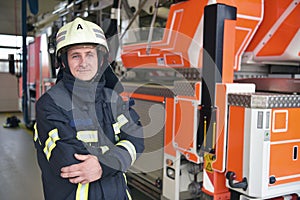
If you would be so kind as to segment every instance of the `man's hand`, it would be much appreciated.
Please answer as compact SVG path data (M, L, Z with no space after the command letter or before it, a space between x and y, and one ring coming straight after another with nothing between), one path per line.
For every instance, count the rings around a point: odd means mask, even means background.
M102 169L98 160L96 156L90 155L82 155L76 154L74 155L76 159L82 161L81 163L68 166L62 168L61 171L61 177L64 178L68 178L70 182L75 184L79 183L84 184L92 182L97 180L101 178L102 174Z

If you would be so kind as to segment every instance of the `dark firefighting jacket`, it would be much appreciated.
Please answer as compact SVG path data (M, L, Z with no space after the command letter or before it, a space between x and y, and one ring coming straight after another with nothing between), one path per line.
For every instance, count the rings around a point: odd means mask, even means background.
M115 200L131 199L127 186L125 172L133 163L144 150L143 133L137 113L132 109L128 102L123 101L119 94L106 87L104 77L99 81L95 82L87 82L75 80L70 74L64 74L63 79L49 90L40 98L36 104L36 121L34 138L37 155L38 163L41 169L44 194L46 200L79 200L83 199L96 200L96 199ZM65 179L60 176L61 168L67 166L81 162L75 159L74 154L92 154L97 156L103 171L102 177L98 180L87 184L74 184Z

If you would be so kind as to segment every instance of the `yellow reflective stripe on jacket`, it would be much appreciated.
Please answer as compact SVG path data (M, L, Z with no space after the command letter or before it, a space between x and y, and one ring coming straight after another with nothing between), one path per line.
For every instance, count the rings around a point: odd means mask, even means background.
M128 121L128 119L122 114L117 117L118 124L119 122L119 127L121 127L127 123Z
M132 198L127 188L126 189L126 193L129 200L132 200ZM123 173L123 176L126 184L127 186L127 178L125 173Z
M120 132L121 127L127 123L128 121L128 119L122 114L117 117L117 122L112 125L114 130L115 134L119 134Z
M36 142L38 138L37 124L35 122L34 127L34 141Z
M129 152L129 153L131 157L132 162L130 163L133 164L136 159L136 151L135 147L130 141L126 140L122 140L120 141L115 145L122 146Z
M125 173L123 173L123 175L126 185L127 183L127 178Z
M88 193L89 187L89 183L85 184L81 184L79 183L77 187L76 194L76 200L88 200Z
M127 188L126 190L127 196L129 200L133 200L132 199L130 194Z
M50 159L51 153L53 149L54 149L56 145L56 141L60 140L58 133L58 131L56 128L52 130L48 133L49 137L46 141L45 144L45 148L43 150L48 160Z
M83 131L78 131L77 134L77 139L78 139L84 142L98 142L98 134L97 130L85 130Z
M34 138L33 136L34 142L37 142L38 141L41 146L41 143L38 137L38 134L37 125L35 122L34 127Z
M120 133L120 130L119 123L117 122L112 125L113 127L114 132L116 135Z

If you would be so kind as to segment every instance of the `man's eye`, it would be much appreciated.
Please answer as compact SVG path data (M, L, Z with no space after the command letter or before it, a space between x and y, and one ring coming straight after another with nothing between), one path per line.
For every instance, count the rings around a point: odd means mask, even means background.
M73 55L72 58L75 59L80 57L77 55Z

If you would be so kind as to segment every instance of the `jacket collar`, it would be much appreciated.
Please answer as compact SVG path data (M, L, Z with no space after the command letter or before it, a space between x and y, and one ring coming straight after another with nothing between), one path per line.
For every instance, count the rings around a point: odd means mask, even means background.
M94 79L96 80L88 81L84 81L77 79L73 76L70 74L66 72L64 72L62 80L64 84L64 85L71 95L72 97L70 98L74 99L74 98L83 102L96 102L100 100L103 100L104 96L104 91L103 93L104 86L106 81L104 76L99 76L101 77Z

